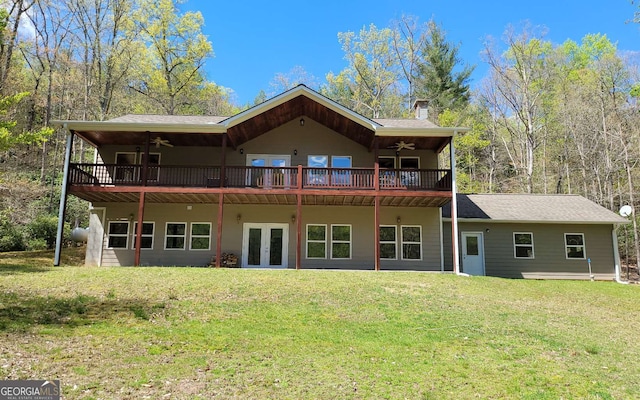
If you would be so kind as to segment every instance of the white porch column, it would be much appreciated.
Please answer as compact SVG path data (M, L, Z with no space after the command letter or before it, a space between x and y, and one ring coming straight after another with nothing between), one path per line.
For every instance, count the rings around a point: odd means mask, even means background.
M70 162L73 139L74 133L68 131L67 124L64 124L64 129L67 133L67 139L65 157L63 173L63 177L59 207L58 224L56 238L56 244L54 256L54 266L60 266L60 260L63 237L64 220L66 212L67 194Z
M452 184L451 215L452 241L452 257L453 271L456 275L460 273L459 246L457 212L457 200L456 177L455 149L454 146L454 138L457 134L457 131L454 131L454 135L451 139L449 147L450 149L451 184Z

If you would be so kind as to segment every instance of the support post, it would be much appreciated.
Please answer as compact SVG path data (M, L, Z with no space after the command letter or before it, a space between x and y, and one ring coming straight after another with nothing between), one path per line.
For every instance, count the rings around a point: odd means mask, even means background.
M139 195L139 199L137 223L136 231L135 233L136 237L134 255L134 266L140 266L141 246L141 240L142 236L144 215L145 203L145 192L141 191ZM143 177L143 183L145 180Z
M454 138L457 133L454 130L454 135L450 140L449 148L450 150L451 185L452 194L451 203L451 217L452 239L452 253L453 271L456 275L460 273L459 246L458 231L457 208L457 191L456 187L455 158Z
M54 266L60 266L60 261L63 237L64 221L66 213L67 193L69 184L68 182L70 163L73 140L74 135L73 132L69 132L65 123L64 125L64 129L67 133L67 138L64 164L63 171L63 177L59 207L58 221L56 237L56 244L54 256Z
M301 260L302 252L301 250L302 242L302 188L303 170L302 165L298 165L297 174L297 194L296 223L296 270L301 269Z
M227 133L224 133L222 139L222 152L221 161L220 182L220 188L224 187L226 185L224 184L226 177L226 162L227 140Z
M380 199L380 187L379 164L379 146L378 139L376 136L374 139L374 158L375 156L374 165L374 213L374 258L375 256L374 266L376 271L380 271Z
M224 194L220 192L219 197L218 212L217 219L218 217L217 226L217 230L216 253L216 258L215 267L217 268L221 267L222 249L221 241L222 241L223 212L224 202Z

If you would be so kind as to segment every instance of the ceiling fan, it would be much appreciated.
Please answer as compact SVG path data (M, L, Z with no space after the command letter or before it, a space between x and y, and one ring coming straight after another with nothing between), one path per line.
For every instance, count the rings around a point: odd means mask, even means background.
M174 147L174 145L169 142L169 140L162 139L161 137L157 137L153 139L150 141L155 144L158 149L161 145L169 147Z
M395 150L398 151L405 149L410 150L415 150L415 143L407 143L402 140L398 142L393 146L390 147L397 149Z

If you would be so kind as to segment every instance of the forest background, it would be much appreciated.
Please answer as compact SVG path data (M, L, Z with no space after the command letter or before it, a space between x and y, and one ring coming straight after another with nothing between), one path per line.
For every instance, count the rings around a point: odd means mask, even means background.
M14 0L0 2L0 251L45 249L54 247L62 174L65 132L50 126L52 120L104 120L131 113L229 116L262 102L271 96L302 83L365 116L375 118L411 117L411 104L417 99L429 100L429 118L442 126L468 126L472 130L455 138L459 193L539 193L580 194L615 212L625 204L633 206L632 229L620 230L621 254L635 260L640 254L636 213L640 175L636 167L640 159L640 72L637 58L623 55L604 34L589 34L577 40L554 43L545 39L544 29L526 24L508 27L499 42L486 41L482 59L489 67L480 84L472 90L469 81L474 68L459 57L459 45L447 40L446 27L408 15L391 22L387 27L365 26L358 32L338 32L336 45L342 48L347 65L340 73L329 72L321 83L299 66L275 75L270 85L247 104L235 104L231 88L221 87L203 69L214 56L213 43L201 32L205 20L200 12L181 11L178 0ZM67 232L74 226L87 226L88 204L71 196L66 215ZM80 141L73 146L72 160L80 162L93 160L93 149ZM640 5L637 10L627 23L640 23Z

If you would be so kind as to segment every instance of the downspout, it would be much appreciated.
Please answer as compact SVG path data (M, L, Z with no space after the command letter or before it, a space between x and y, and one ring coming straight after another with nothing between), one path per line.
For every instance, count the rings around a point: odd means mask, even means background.
M54 254L54 266L60 266L60 261L63 236L64 221L66 212L67 196L68 182L70 162L73 139L74 134L68 130L66 122L63 126L63 130L67 133L67 139L63 172L63 177L59 207L58 223L57 228L55 253Z
M456 165L455 159L454 138L458 133L454 130L454 134L451 138L449 146L450 148L450 160L452 193L451 206L451 216L452 238L452 254L453 272L458 275L460 275L459 245L458 234L457 207L456 171L455 167Z
M623 284L627 284L630 282L623 281L621 278L621 273L620 264L621 264L618 246L618 243L616 230L620 225L614 223L612 231L612 241L614 253L614 258L615 278L614 278L617 283Z

